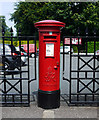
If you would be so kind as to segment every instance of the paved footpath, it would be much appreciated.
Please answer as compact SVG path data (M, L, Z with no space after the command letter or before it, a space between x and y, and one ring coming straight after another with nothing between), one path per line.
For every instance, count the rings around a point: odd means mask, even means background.
M30 107L3 107L2 110L2 118L43 118L41 119L46 118L89 118L91 119L89 120L93 120L91 118L94 120L98 120L99 112L99 108L95 107L71 107L67 106L67 104L63 101L62 100L60 108L56 109L45 110L41 108L37 107L37 103L36 102L32 103L31 103Z

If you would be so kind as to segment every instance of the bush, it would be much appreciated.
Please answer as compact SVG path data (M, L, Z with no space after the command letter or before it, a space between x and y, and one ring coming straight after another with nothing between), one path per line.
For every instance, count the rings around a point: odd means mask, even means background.
M89 42L87 43L88 45L88 53L94 53L94 41ZM95 51L99 50L99 42L97 40L95 47L96 47Z
M13 40L13 45L16 47L20 46L19 45L19 41L17 40ZM27 44L27 40L21 40L21 46L23 44ZM11 44L11 41L9 40L5 40L4 43L7 44ZM34 44L36 42L33 40L29 40L29 44ZM36 44L37 48L39 48L39 41L37 39ZM0 43L3 43L3 40L0 40Z

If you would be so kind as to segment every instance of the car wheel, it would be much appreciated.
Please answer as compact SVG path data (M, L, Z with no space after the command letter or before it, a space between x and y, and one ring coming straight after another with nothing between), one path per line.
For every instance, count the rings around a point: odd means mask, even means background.
M72 53L70 54L72 54L74 53L69 51L68 54Z
M5 70L14 70L15 68L13 64L9 64L8 62L5 62Z
M33 58L35 56L32 52L31 57Z
M70 51L67 53L70 54Z
M9 69L9 63L7 62L5 62L5 70Z
M14 68L9 66L11 65L7 62L5 62L5 68L4 66L5 70L14 70Z

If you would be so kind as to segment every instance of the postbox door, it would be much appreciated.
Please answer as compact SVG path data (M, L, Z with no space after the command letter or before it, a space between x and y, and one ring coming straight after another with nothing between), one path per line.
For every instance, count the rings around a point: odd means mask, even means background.
M39 84L40 90L49 91L59 90L59 83L60 85L59 81L60 77L59 79L60 69L60 43L56 42L58 41L52 42L54 41L50 42L47 41L43 42L42 51L44 50L44 53L42 57L43 61L42 59L42 63L40 63L40 67L44 68L43 69L43 71L38 71L42 73L39 77L40 77L40 81L39 81L40 83Z

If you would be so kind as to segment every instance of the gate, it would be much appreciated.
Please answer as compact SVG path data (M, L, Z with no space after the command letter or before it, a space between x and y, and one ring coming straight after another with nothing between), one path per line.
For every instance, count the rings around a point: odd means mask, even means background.
M96 35L96 31L94 29L94 33L93 36L89 36L88 33L88 29L86 29L86 33L85 36L80 36L80 32L78 29L78 35L76 36L64 36L63 39L63 80L66 80L67 88L69 89L68 92L67 94L66 92L66 97L64 97L67 103L71 105L76 104L82 104L80 105L89 104L94 104L99 105L99 57L96 53L96 49L97 51L99 48L99 36ZM69 55L66 53L65 46L70 46L70 53ZM77 49L75 50L72 54L72 47ZM82 46L81 42L85 45L82 50ZM69 69L69 73L67 73L67 69ZM85 40L85 44L84 42Z
M0 100L1 105L6 106L29 106L31 101L30 86L32 82L33 81L37 79L37 63L36 65L37 59L36 61L37 56L36 41L36 37L34 36L21 36L21 35L20 31L17 36L13 36L13 31L11 28L11 33L9 36L5 36L5 32L3 28L2 32L2 36L0 38L0 75L1 73L0 80L0 96L1 102ZM99 106L99 56L95 53L97 52L95 51L99 49L99 36L97 36L95 30L93 36L89 36L87 30L85 36L80 36L79 31L77 36L64 36L63 39L63 78L66 82L66 90L67 88L66 94L63 94L67 97L62 96L66 101L69 105L78 104L84 105L85 104L97 104L97 102ZM13 49L12 47L9 55L6 51L5 44L8 44L12 46L19 46L19 53L21 52L21 54L15 54ZM21 49L23 44L26 44L27 48L27 54L25 55L27 60L24 66L21 62L22 57L24 57L22 52ZM29 44L34 44L34 51L31 59L29 52ZM65 50L65 46L70 46L70 51L68 55ZM85 43L82 43L85 45L83 49L82 50L81 38L83 42L85 39ZM75 41L71 41L76 39L73 38L79 39L77 40L78 42L75 46ZM76 49L73 50L77 50L72 53L72 47ZM10 62L7 61L8 58ZM92 46L92 50L90 49Z
M30 104L30 83L35 80L36 80L36 50L37 52L36 45L36 37L34 36L21 36L21 32L18 33L18 36L13 36L13 31L11 27L11 33L9 36L5 36L5 32L3 28L2 32L2 36L0 38L0 74L1 74L0 81L0 91L1 105L6 106L29 106ZM34 50L32 56L34 56L32 59L30 56L29 43L34 44ZM26 46L27 50L25 54L22 53L25 52L21 50L22 48L22 44L26 44ZM19 52L15 52L15 48L12 46L18 46ZM30 63L31 61L33 65L32 67ZM10 50L8 49L9 47L10 45ZM25 61L23 60L26 60L26 63ZM23 63L25 62L25 64ZM30 75L31 73L31 77ZM31 67L31 70L30 68Z

